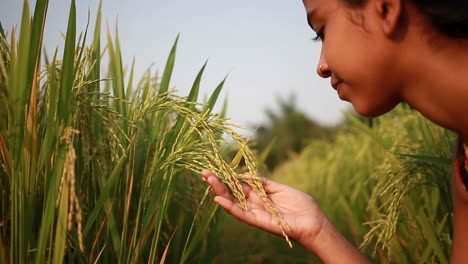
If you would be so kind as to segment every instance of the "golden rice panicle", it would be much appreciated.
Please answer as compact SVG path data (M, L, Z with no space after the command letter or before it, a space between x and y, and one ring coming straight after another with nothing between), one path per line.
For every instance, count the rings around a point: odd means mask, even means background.
M190 117L192 127L198 134L200 138L204 138L210 147L205 156L207 160L205 168L211 171L223 181L238 201L240 206L247 211L248 207L241 183L243 181L252 187L265 203L267 211L273 216L289 246L292 247L292 244L284 229L291 230L289 226L285 221L283 217L266 193L263 184L262 178L260 177L254 161L253 155L251 151L243 137L235 132L230 127L235 125L227 123L225 119L215 119L205 120L187 108L181 108L176 111L181 115ZM232 138L240 148L240 153L243 157L250 173L248 177L242 174L237 174L235 170L237 166L235 161L230 165L222 158L219 146L219 142L215 137L218 131L222 131ZM240 161L240 158L236 157L234 160Z
M245 140L238 134L233 132L229 134L236 142L239 146L240 150L239 151L242 155L244 157L245 163L249 171L249 174L236 174L236 178L243 181L251 187L264 202L266 206L267 211L271 214L277 223L280 228L282 234L285 239L290 247L292 247L292 244L285 230L291 231L291 229L284 219L283 215L277 209L273 202L268 196L264 187L262 179L259 175L254 159L253 155Z
M64 185L68 186L70 190L68 200L70 204L67 220L67 229L71 231L73 224L73 216L75 216L75 221L77 225L77 232L80 250L82 252L84 252L84 247L82 229L82 213L75 187L76 182L75 167L75 163L77 158L75 150L73 146L73 138L74 134L79 134L79 131L74 129L70 127L66 127L64 131L64 135L61 137L61 141L67 145L67 150L65 160L65 164L60 182L56 203L56 207L58 207L60 202L61 193Z
M206 154L205 158L209 161L206 163L204 168L208 169L217 175L227 186L244 209L247 209L247 204L240 180L236 176L234 169L222 158L218 140L215 139L216 131L231 130L223 120L217 120L218 122L214 122L213 118L210 122L204 119L188 110L185 114L189 114L194 120L191 126L194 128L201 138L205 138L210 147Z

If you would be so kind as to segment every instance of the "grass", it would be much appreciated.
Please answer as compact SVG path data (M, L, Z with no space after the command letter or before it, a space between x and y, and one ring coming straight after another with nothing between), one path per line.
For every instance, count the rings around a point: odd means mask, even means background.
M93 35L76 32L76 15L75 0L71 1L62 59L56 49L52 57L42 54L42 39L48 4L48 0L37 0L32 18L30 18L29 1L25 1L18 40L15 27L8 36L1 29L0 44L0 194L3 198L0 204L0 259L2 263L144 263L191 263L208 254L213 241L208 241L217 206L208 198L210 194L198 178L201 169L211 169L231 188L241 204L246 207L245 198L239 189L243 176L237 173L236 166L242 157L253 177L248 181L268 203L279 224L284 222L265 194L259 177L254 158L244 138L236 133L224 114L211 113L226 80L221 81L205 103L198 103L200 84L206 65L202 67L187 97L178 97L170 87L171 76L174 68L178 38L175 42L161 76L149 69L135 85L134 62L128 70L123 65L117 29L113 37L108 25L106 45L101 44L101 5L97 13ZM239 155L231 164L223 159L222 150L228 136L239 146ZM102 75L104 56L108 62L108 74Z
M314 263L316 259L300 247L289 248L282 240L244 226L240 227L220 216L207 188L199 179L201 169L210 169L222 178L245 207L245 199L240 191L240 182L245 182L255 188L264 199L279 224L286 228L281 217L266 196L260 183L257 159L250 150L245 139L233 131L233 126L225 116L225 106L220 115L212 112L226 80L220 82L206 102L199 102L200 85L207 63L201 68L187 97L177 96L170 85L176 59L178 37L170 52L162 75L149 69L138 79L134 74L135 60L129 68L123 65L118 32L107 27L105 43L101 43L101 6L97 12L93 34L76 32L75 0L71 2L62 55L56 50L51 57L41 51L48 0L37 0L31 19L29 1L25 1L20 29L13 28L8 36L0 26L0 197L0 263L250 263ZM370 258L381 263L448 263L451 248L452 220L449 181L453 134L431 123L416 113L404 107L400 107L391 113L374 121L371 126L349 115L352 125L338 132L335 140L314 141L299 157L273 172L273 179L299 188L311 194L324 209L333 222L354 244L359 245ZM223 154L227 137L237 143L238 153L229 163ZM245 181L238 166L242 158L253 179ZM271 145L259 155L262 161Z
M351 125L339 132L334 142L320 141L309 145L302 155L275 172L273 178L301 189L312 195L341 232L370 257L379 263L448 263L450 254L452 230L452 211L450 185L452 146L456 135L435 125L410 109L400 107L390 113L375 120L372 127L350 115Z

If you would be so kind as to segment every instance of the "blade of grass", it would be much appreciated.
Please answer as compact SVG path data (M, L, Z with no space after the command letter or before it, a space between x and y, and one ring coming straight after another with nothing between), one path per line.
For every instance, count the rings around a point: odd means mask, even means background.
M14 160L19 161L22 154L22 147L24 143L24 135L25 109L27 109L27 103L29 99L29 96L27 84L28 77L27 77L31 28L29 14L29 5L27 1L24 1L24 5L21 25L20 36L18 47L18 52L15 57L15 52L16 44L14 38L14 34L12 34L12 48L11 65L13 69L9 76L10 84L9 84L12 101L14 117L12 121L14 125L12 125L13 129L13 138L15 138L14 147L12 150L12 155ZM14 168L15 170L19 169L19 163L17 163Z
M60 77L60 90L57 95L58 99L57 105L61 106L60 111L57 111L57 118L60 124L68 128L71 123L71 105L73 83L75 78L74 73L75 37L76 39L76 9L75 0L72 0L70 7L68 24L65 42L64 56L62 65L62 69ZM54 168L54 177L51 178L50 183L50 188L46 200L45 208L42 220L42 224L40 230L38 248L38 252L36 256L35 263L43 263L46 249L45 245L51 231L52 224L55 213L54 210L57 193L56 193L61 176L62 169L64 165L66 148L63 143L57 154L57 159ZM54 261L58 261L60 251L57 251L54 255ZM58 250L61 250L60 245L61 241L57 241ZM59 235L57 234L56 239L62 238Z
M214 106L218 99L220 93L224 85L227 78L227 75L220 84L219 84L211 95L208 101L204 107L203 110L204 113L211 113L214 107Z
M348 120L349 120L360 130L374 139L376 143L377 143L386 149L390 148L389 147L389 143L387 142L381 137L373 130L372 129L357 118L351 114L346 112L344 113Z
M54 244L54 255L52 264L59 264L63 263L64 256L65 252L66 240L67 227L69 207L69 184L64 184L61 194L59 207L58 212L55 235Z
M190 127L185 124L189 121L184 117L180 115L178 115L176 123L172 127L170 132L168 142L175 142L177 137L182 134L182 135L186 133L189 128ZM205 63L200 70L195 80L189 93L189 95L186 100L188 102L196 102L198 98L200 87L200 83L207 64L207 62L205 62ZM195 111L195 104L191 104L189 107L190 110ZM170 154L169 151L168 154Z
M207 65L207 60L202 67L197 75L195 80L189 93L189 95L187 98L187 102L196 102L198 99L198 97L200 89L200 83L204 72ZM195 105L191 105L189 108L192 110L195 110Z
M107 26L107 33L109 53L109 62L110 76L112 80L113 95L120 100L114 100L116 107L118 113L123 117L127 117L127 96L125 90L124 78L124 74L119 43L118 33L118 29L116 25L115 41L113 41L110 32L109 26ZM128 134L128 129L127 122L124 118L120 118L120 123L123 133ZM124 139L126 135L119 135L119 137L122 142L126 142ZM123 144L126 146L126 143Z
M13 162L12 167L14 175L12 175L13 181L11 190L12 196L12 218L11 225L12 231L10 235L11 244L10 253L13 262L25 262L27 258L27 248L28 242L26 221L27 213L26 202L27 198L20 194L25 190L26 180L22 173L26 173L22 169L24 159L21 159L24 143L24 128L27 105L29 98L27 83L28 79L28 70L29 50L31 31L31 27L29 15L29 5L25 0L23 11L21 26L20 37L18 45L18 53L15 55L15 48L16 44L12 33L12 51L11 62L12 70L9 76L10 83L9 85L13 109L13 120L10 119L12 131L12 141L7 139L9 146L10 152L13 158Z
M162 255L160 260L160 264L164 264L166 260L167 255L169 250L170 245L176 231L174 231L170 238L168 243Z
M40 199L36 199L35 194L35 189L37 188L38 176L37 170L38 164L37 160L39 147L38 132L38 97L37 99L39 82L38 77L40 69L41 51L45 20L47 9L48 1L44 0L36 1L36 5L31 27L28 64L26 90L25 96L28 96L29 103L25 126L25 132L23 150L23 176L25 181L23 186L24 200L24 211L21 215L24 219L24 231L25 239L27 244L33 244L32 240L34 239L33 231L35 224L35 209Z
M160 85L157 93L157 97L161 96L167 93L169 89L169 85L173 70L175 62L177 45L179 37L178 35L172 47L164 69ZM160 113L155 113L153 118L154 128L154 132L151 136L151 143L155 140L159 131L166 126L166 119L162 117Z
M168 58L166 64L161 81L160 88L159 86L158 96L160 96L167 92L168 92L170 80L171 78L175 62L176 53L177 45L179 39L179 35L178 34L171 50Z
M72 105L71 101L72 97L72 90L75 77L74 63L75 53L76 27L76 9L75 0L72 0L70 8L70 12L67 31L65 45L63 62L60 81L61 80L60 86L59 101L58 105L62 106L61 107L61 111L58 112L58 121L64 123L62 124L66 127L70 126L71 122L71 109Z
M45 256L46 252L46 245L49 238L52 234L51 234L54 221L55 211L56 202L58 194L59 184L62 174L65 162L66 146L65 144L60 144L56 154L56 157L53 168L50 174L51 176L48 185L47 191L47 195L45 200L43 214L41 220L41 224L39 232L37 252L35 258L35 263L38 264L46 262ZM50 254L53 251L49 251Z
M131 100L131 96L133 93L133 82L134 76L135 62L135 58L133 58L130 70L129 79L127 85L127 97L129 101ZM129 114L130 116L132 115L130 114Z
M428 241L428 243L430 246L434 251L437 257L438 257L439 263L448 263L448 261L446 257L442 248L441 247L439 241L438 243L437 235L435 231L428 221L422 210L418 210L418 213L415 214L415 217L423 233Z
M1 21L0 22L0 33L3 38L6 38L6 36L4 32L4 29L3 29Z
M195 214L188 234L186 240L186 242L182 251L182 255L180 259L180 264L186 263L188 258L195 248L199 244L202 237L206 233L210 223L214 216L219 206L215 203L212 200L209 205L208 204L209 208L201 220L201 222L197 224L197 228L192 239L191 235L195 226L195 221L199 215L201 207L203 206L210 192L210 186L205 191L205 192Z
M395 154L398 155L401 157L405 157L417 160L423 162L425 162L434 164L447 165L451 165L453 160L442 157L438 157L421 155L408 154L400 153Z
M104 206L105 203L109 203L110 196L112 189L114 189L118 181L121 172L123 168L126 163L128 156L125 152L120 158L117 164L112 171L104 186L94 207L87 219L85 226L83 230L83 236L86 237L101 210ZM129 150L127 148L127 153Z

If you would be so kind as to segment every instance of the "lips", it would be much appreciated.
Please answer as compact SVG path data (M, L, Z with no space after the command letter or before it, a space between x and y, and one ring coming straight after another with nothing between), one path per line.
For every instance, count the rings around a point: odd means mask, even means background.
M338 91L338 88L342 81L332 81L332 83L331 84L334 89Z
M332 81L331 83L332 87L336 90L338 97L342 100L348 101L347 97L346 99L345 97L341 92L342 81L340 80L336 81Z

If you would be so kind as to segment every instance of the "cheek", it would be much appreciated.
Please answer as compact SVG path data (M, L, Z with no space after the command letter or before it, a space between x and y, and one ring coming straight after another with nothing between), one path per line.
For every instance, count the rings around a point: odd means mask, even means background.
M400 97L399 86L394 75L385 62L379 59L368 60L362 58L354 65L351 63L341 65L344 66L342 71L337 70L337 73L344 81L340 91L341 98L351 102L356 111L361 115L368 117L375 117L386 113L391 110L401 101Z
M356 83L352 87L351 92L354 92L350 98L357 111L366 116L373 117L384 114L393 109L401 100L401 91L398 76L397 69L395 69L393 58L390 58L380 55L382 57L377 57L370 61L369 60L367 70L362 68L362 72L356 75Z
M334 45L329 45L326 50L327 54L327 61L334 72L344 81L344 85L342 89L342 98L352 103L356 111L361 115L369 117L373 117L381 115L393 109L400 101L398 85L394 71L394 64L392 56L388 54L382 46L375 45L375 42L369 40L367 41L357 34L351 32L347 34L343 32L344 39L330 39L330 43Z

